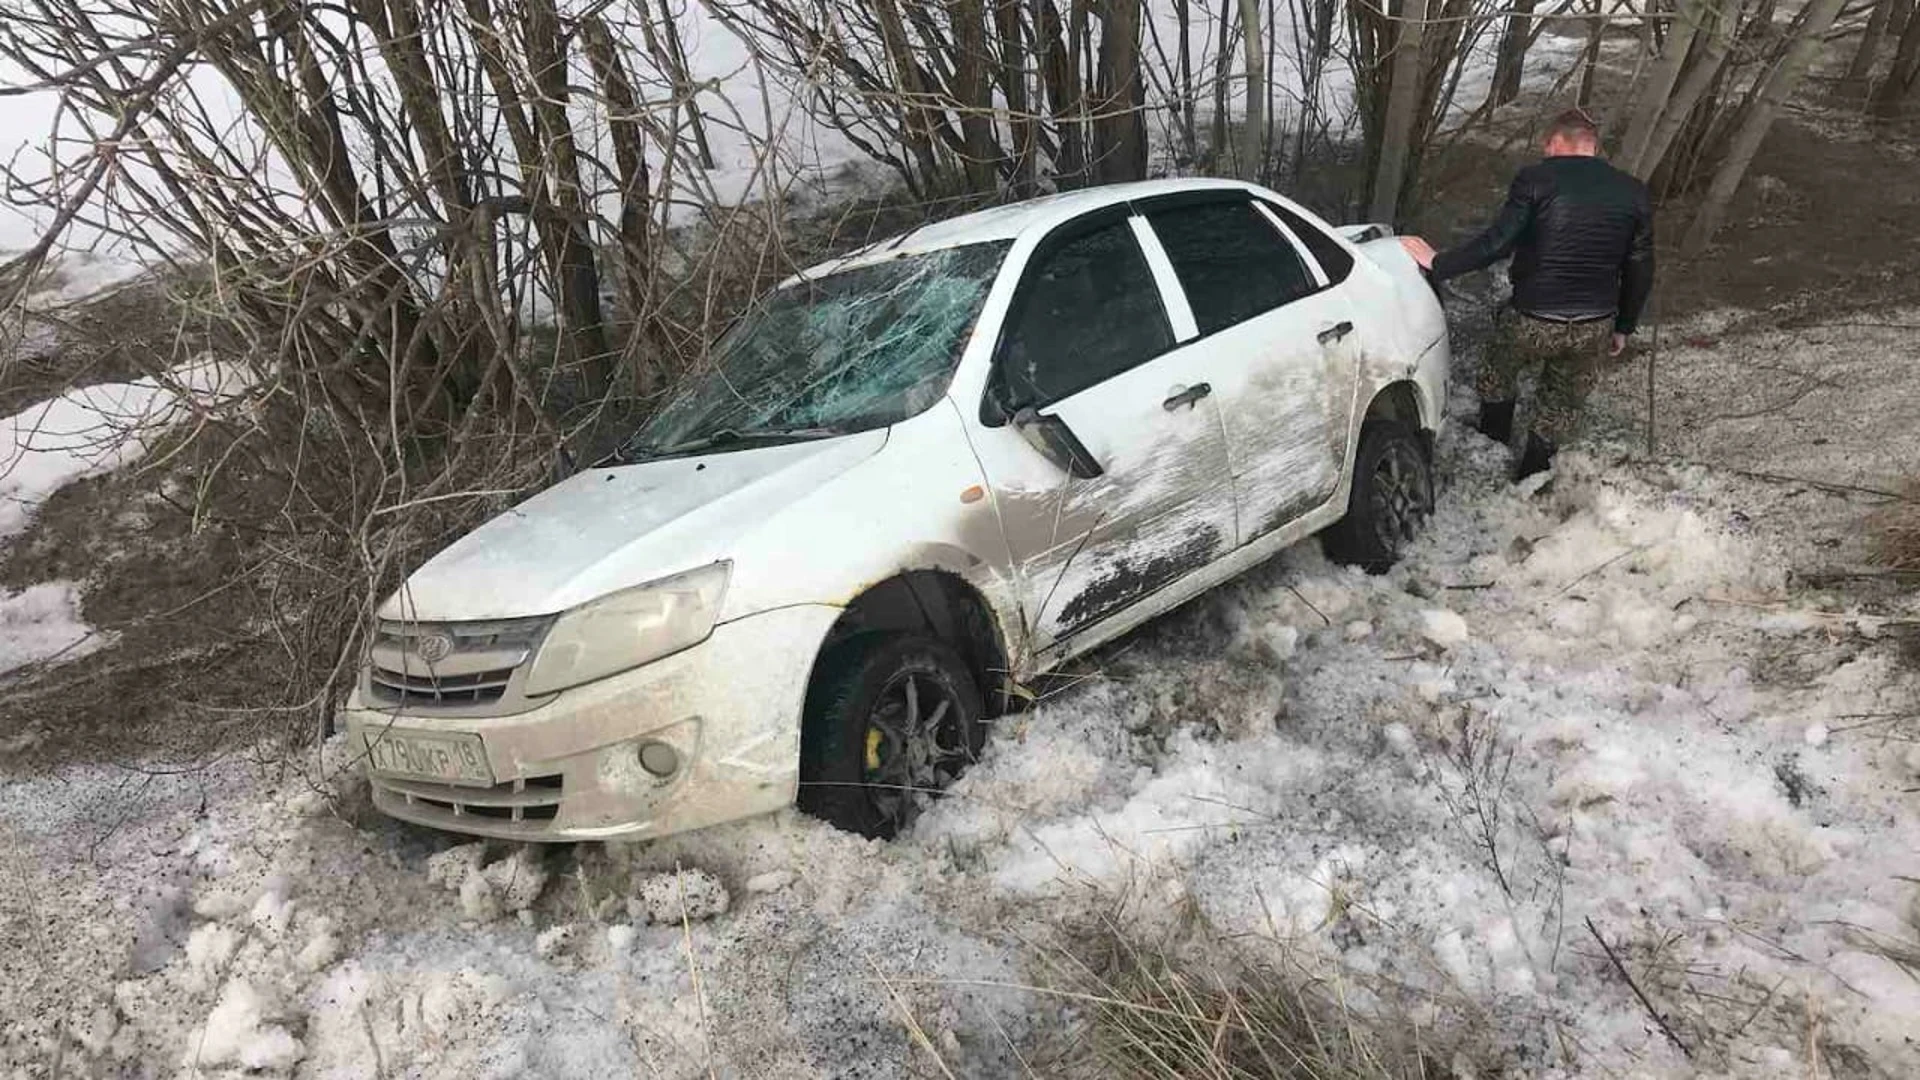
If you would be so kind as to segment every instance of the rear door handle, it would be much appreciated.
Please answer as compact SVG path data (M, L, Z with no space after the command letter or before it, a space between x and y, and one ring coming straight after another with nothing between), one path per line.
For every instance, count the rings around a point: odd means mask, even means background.
M1202 382L1186 388L1175 388L1163 402L1163 408L1170 412L1185 406L1191 406L1211 394L1211 388L1208 383Z
M1319 343L1325 346L1337 343L1354 330L1352 322L1344 320L1320 331L1317 336Z

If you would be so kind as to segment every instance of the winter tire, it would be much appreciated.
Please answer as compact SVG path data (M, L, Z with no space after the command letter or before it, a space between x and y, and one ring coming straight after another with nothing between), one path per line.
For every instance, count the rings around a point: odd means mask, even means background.
M888 839L910 825L931 801L978 758L986 734L980 690L957 653L937 640L911 635L869 635L838 646L823 658L807 699L801 747L799 809L862 836Z
M1431 462L1425 446L1415 433L1398 422L1377 417L1364 424L1354 465L1354 477L1347 514L1323 534L1323 545L1329 557L1338 562L1362 567L1370 573L1383 573L1401 558L1408 544L1416 537L1434 508L1434 490Z

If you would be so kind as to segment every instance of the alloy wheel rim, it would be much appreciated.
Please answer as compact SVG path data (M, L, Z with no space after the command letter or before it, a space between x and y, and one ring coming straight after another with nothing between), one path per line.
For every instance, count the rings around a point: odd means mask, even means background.
M867 719L865 754L865 776L868 798L882 820L896 830L909 824L962 770L972 756L963 735L961 705L952 689L923 671L905 671L896 675L881 688Z
M1386 551L1396 557L1415 536L1432 509L1432 492L1429 478L1410 448L1394 443L1375 465L1370 492L1370 506L1375 534Z

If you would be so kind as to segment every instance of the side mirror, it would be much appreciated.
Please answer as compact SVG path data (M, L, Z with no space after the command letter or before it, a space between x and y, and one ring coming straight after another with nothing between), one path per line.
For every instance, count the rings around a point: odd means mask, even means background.
M1103 475L1104 469L1066 423L1057 416L1040 414L1032 406L1020 408L1013 416L1011 422L1016 431L1043 456L1076 479L1091 479Z

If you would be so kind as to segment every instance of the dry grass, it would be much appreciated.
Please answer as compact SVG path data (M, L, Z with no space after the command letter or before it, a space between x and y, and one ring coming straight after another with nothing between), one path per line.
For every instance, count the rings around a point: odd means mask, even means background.
M1045 960L1054 992L1076 1002L1082 1023L1065 1058L1071 1074L1139 1080L1285 1078L1304 1080L1422 1080L1459 1075L1453 1064L1469 1041L1467 1023L1450 1015L1451 1010L1400 1006L1399 997L1318 976L1288 957L1271 958L1266 944L1216 942L1205 948L1140 945L1109 925L1047 952ZM1443 1017L1440 1029L1415 1018L1416 1010ZM1356 997L1369 1002L1364 1009L1354 1007Z

